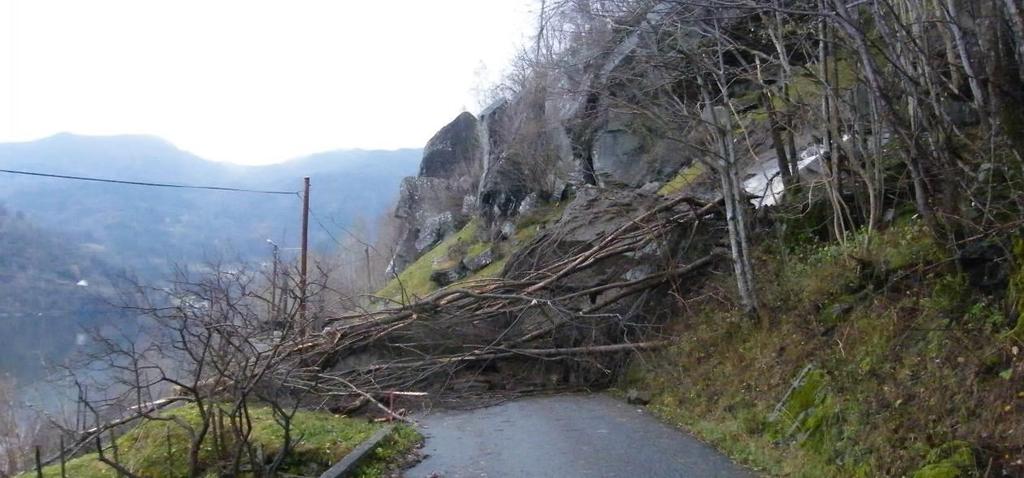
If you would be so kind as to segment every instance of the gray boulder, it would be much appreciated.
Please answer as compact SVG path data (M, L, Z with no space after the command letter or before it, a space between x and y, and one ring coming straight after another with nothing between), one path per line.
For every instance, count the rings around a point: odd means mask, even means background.
M560 196L569 184L579 178L577 162L573 159L571 143L565 128L560 96L543 88L537 88L524 92L511 100L496 103L482 113L480 130L484 145L483 171L478 193L478 202L480 214L488 226L498 226L503 222L518 215L524 201L541 201Z
M495 255L492 248L489 248L478 254L468 257L463 260L463 263L468 270L472 272L476 272L493 263L495 259Z
M425 147L418 175L422 177L429 177L449 179L458 179L465 178L475 181L482 174L482 169L478 128L478 121L473 115L467 112L463 112L451 122L440 130L430 139Z
M650 127L640 117L610 110L605 112L603 120L594 134L593 147L591 154L593 173L598 184L605 186L620 185L632 187L640 187L650 182L668 180L689 160L689 156L681 152L679 147L664 139L662 135L650 131Z
M477 119L472 114L464 112L436 133L427 143L417 177L404 178L394 216L400 220L400 237L395 254L389 266L389 273L398 273L444 239L461 228L475 211L475 197L483 167Z
M652 395L648 392L635 389L630 389L627 393L626 400L627 398L627 403L637 405L645 406L649 404L652 400Z
M440 286L446 286L458 281L466 277L469 271L462 261L444 257L435 261L432 265L430 280Z
M393 272L400 272L420 256L446 237L459 229L468 220L461 212L463 194L461 188L449 180L429 177L410 177L403 180L395 216L401 223L401 235L391 267Z

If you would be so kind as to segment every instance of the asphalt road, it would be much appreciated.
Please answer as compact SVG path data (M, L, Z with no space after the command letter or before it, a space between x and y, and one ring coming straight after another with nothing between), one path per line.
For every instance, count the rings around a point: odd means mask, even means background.
M425 459L404 474L407 478L514 477L750 477L754 476L715 450L692 437L659 421L638 407L604 395L564 395L518 400L487 408L467 411L444 411L416 417L426 438L424 449Z

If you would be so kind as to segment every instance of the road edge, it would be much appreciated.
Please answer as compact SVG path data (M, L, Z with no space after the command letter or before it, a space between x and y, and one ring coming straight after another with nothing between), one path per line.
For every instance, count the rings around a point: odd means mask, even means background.
M321 473L320 478L344 478L351 475L362 461L379 446L382 441L389 437L396 427L393 425L387 425L376 432L350 452L343 458L322 474Z

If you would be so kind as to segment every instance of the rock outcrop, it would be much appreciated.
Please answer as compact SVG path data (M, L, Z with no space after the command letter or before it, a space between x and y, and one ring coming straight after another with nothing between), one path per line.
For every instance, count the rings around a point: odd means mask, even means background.
M464 193L457 184L447 179L426 177L408 177L403 180L395 213L395 217L401 221L402 230L390 268L392 272L399 272L450 234L457 231L466 221L466 215L461 212Z
M500 101L481 112L481 135L487 142L484 160L485 167L479 190L477 206L485 223L496 230L504 226L504 222L518 215L522 204L531 197L546 200L561 198L568 184L580 182L579 168L572 155L571 144L564 125L564 118L559 115L557 100L548 98L545 91L531 91L529 95L525 93L510 101Z
M389 266L389 274L398 273L449 235L459 230L475 210L476 194L483 168L477 118L465 111L434 135L426 144L418 176L403 179L394 216L400 221L400 237L395 254Z
M631 111L628 105L643 90L646 79L637 77L636 60L657 41L656 23L672 9L668 2L656 2L628 21L630 26L610 35L605 46L545 74L543 80L529 82L512 97L501 99L481 111L478 118L464 112L443 128L426 145L418 177L405 180L396 214L402 222L402 239L392 263L392 272L400 271L472 218L479 218L483 236L499 242L515 233L517 219L535 205L568 200L576 190L587 188L639 190L649 196L695 162L694 154L645 116ZM772 176L773 153L764 131L751 131L746 137L755 156L749 160L743 175L748 191L757 196L771 196L758 204L772 204L781 192L781 180ZM815 145L801 142L806 151L813 151ZM800 163L802 168L813 162L809 160Z
M431 138L425 147L418 175L422 177L428 177L462 181L471 183L478 180L482 172L480 145L477 119L470 112L463 112Z

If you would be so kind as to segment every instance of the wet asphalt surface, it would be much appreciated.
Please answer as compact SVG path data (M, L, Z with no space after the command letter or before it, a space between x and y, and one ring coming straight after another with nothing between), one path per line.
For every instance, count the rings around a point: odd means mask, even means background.
M423 450L426 459L404 473L407 478L442 477L448 478L477 477L501 478L506 477L751 477L755 476L709 446L686 434L659 421L638 407L604 395L563 395L522 399L487 408L465 411L441 411L417 417L426 440Z

